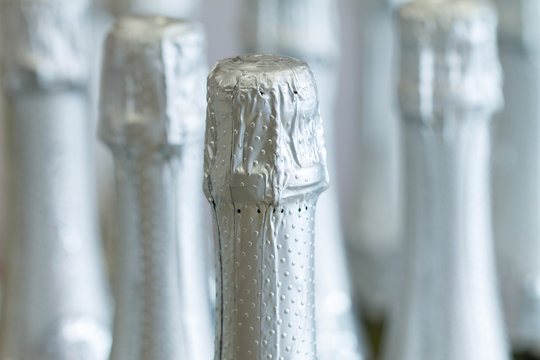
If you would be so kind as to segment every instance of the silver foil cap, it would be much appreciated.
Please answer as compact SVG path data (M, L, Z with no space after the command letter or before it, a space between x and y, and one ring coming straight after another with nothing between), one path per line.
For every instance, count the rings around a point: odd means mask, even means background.
M99 135L109 146L117 146L142 139L155 145L176 145L202 138L204 131L204 125L200 120L200 114L204 109L204 97L199 97L204 91L204 84L200 80L207 71L205 53L206 47L204 30L200 24L161 17L137 17L133 16L119 19L106 39L101 98L101 117Z
M86 27L80 25L87 21L86 16L90 0L1 0L0 5L0 24L3 52L3 78L4 88L8 93L23 91L29 87L41 89L51 89L75 87L85 87L89 69L87 61L87 38Z
M422 122L428 124L442 120L443 114L449 111L478 111L490 113L502 107L501 82L501 71L498 59L496 35L497 17L495 10L489 3L482 1L460 0L453 1L441 0L417 0L403 7L399 12L399 23L401 42L401 72L399 90L401 110L405 118L418 119Z
M215 201L278 204L282 199L310 192L322 192L329 184L326 163L326 151L314 77L307 63L285 56L252 54L224 60L217 63L208 77L208 103L205 154L205 168L204 189L207 197Z

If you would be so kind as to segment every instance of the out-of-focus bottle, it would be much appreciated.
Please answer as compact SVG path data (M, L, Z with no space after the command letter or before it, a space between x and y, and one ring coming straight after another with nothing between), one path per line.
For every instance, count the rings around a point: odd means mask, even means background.
M404 1L394 0L365 0L353 2L354 15L347 15L355 19L356 33L345 35L356 44L345 49L350 54L342 59L342 87L353 88L354 92L348 95L344 90L340 94L342 104L354 102L353 119L343 119L342 124L338 124L341 139L337 147L340 182L341 213L350 271L354 273L353 282L354 297L364 320L371 325L381 326L393 301L396 297L395 290L403 243L400 225L400 179L399 165L400 132L395 95L396 58L395 53L395 34L392 16L394 8ZM350 162L344 154L355 154L355 162Z
M118 237L114 251L114 275L116 311L111 360L161 360L180 359L211 360L213 352L212 307L209 294L206 247L202 234L201 186L205 104L206 52L205 36L201 24L160 17L120 17L106 39L101 99L100 136L112 151L115 161L117 217L119 221Z
M540 17L540 2L527 0L517 1L499 0L495 2L499 9L499 52L505 80L504 88L505 108L495 119L493 134L493 222L501 289L509 337L516 352L531 352L540 358L540 263L538 256L540 249L540 108L538 100L540 96L540 29L538 25Z
M501 76L497 53L496 31L497 15L488 2L465 0L418 0L401 8L398 15L401 50L401 73L399 87L400 106L404 124L403 128L405 197L405 264L399 303L390 320L390 330L385 352L387 360L440 360L509 359L497 290L491 230L489 172L491 116L501 105Z
M128 15L149 16L162 16L187 20L193 20L198 17L201 5L201 0L95 0L93 17L95 26L94 33L99 46L94 52L96 74L100 74L102 55L103 41L115 18ZM108 148L102 143L96 140L97 163L99 171L98 178L100 201L100 212L101 228L106 246L111 272L114 271L114 264L113 241L117 220L113 201L116 197L115 193L113 159ZM97 115L99 95L99 77L95 82L95 88L93 92L95 103L94 109L96 113L95 119L97 120ZM201 197L201 202L205 205L205 200Z
M329 189L319 197L316 223L315 242L315 260L317 331L318 355L320 359L361 359L364 353L363 338L356 325L351 294L339 212L338 195L338 180L336 175L334 140L334 111L339 67L339 20L336 0L318 0L314 1L298 0L291 1L245 0L244 23L244 34L245 49L249 52L263 52L287 55L306 61L312 69L318 85L320 108L325 130L330 175L333 180Z
M0 359L103 360L108 359L110 344L109 319L110 306L97 223L91 138L88 96L88 44L87 9L90 3L86 0L14 1L0 2L0 34L4 48L2 55L3 68L2 81L6 96L6 116L9 145L9 231L5 246L4 297L0 330Z
M305 62L283 56L254 54L220 61L214 67L208 78L208 103L205 148L205 169L204 190L213 208L216 248L216 360L250 360L285 359L312 360L317 359L316 348L314 273L314 252L315 210L319 195L328 185L325 149L315 81L309 66Z

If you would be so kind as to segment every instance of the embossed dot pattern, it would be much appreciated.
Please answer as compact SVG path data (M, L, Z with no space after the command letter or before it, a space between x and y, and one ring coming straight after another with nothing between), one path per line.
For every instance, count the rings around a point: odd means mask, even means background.
M305 63L290 58L270 55L250 55L222 61L215 66L208 80L208 103L205 154L205 192L214 209L216 241L217 289L216 328L216 360L316 359L314 285L314 217L317 198L327 185L324 142L313 75Z

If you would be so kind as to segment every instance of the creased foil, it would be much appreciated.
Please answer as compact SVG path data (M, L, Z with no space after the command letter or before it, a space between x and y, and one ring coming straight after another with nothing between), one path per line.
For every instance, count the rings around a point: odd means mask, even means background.
M540 263L537 255L540 251L540 161L538 157L540 153L540 108L537 103L540 93L540 29L537 22L540 17L540 2L527 0L505 1L496 1L500 16L499 29L499 52L505 78L504 88L505 108L495 119L493 130L493 222L501 289L508 332L514 349L519 352L526 351L540 355Z
M386 359L418 360L509 359L497 290L493 255L490 212L489 164L490 146L490 117L501 105L501 78L496 46L496 13L487 3L471 1L419 0L401 9L398 17L401 37L401 75L399 88L400 102L404 122L405 220L406 258L399 306L390 320L390 332L386 350Z
M288 57L273 55L249 55L218 61L208 78L208 99L204 166L205 170L204 190L214 210L217 285L216 312L216 360L316 359L314 283L314 222L316 201L319 195L328 185L325 150L315 82L311 71L306 63Z
M90 126L87 94L88 76L85 15L88 1L0 1L0 25L2 41L2 82L6 93L10 175L9 234L5 248L6 267L4 281L5 288L0 329L0 359L103 360L108 358L110 345L109 320L109 302L97 226L95 196L92 179L93 174L90 150Z
M245 0L245 23L244 40L246 49L250 52L266 52L291 56L307 62L312 69L318 85L320 106L327 141L326 146L329 159L334 160L334 116L339 59L339 45L337 0L324 0L308 1L302 0L284 1L262 0ZM357 329L352 307L353 303L351 297L339 210L337 186L331 186L318 200L319 208L316 219L315 274L316 282L317 344L318 355L321 360L331 359L344 360L363 358L362 335ZM335 178L334 161L330 161L329 170L331 177Z
M206 67L204 30L200 24L180 21L162 17L127 17L119 19L106 39L102 86L100 136L112 150L115 160L119 230L114 264L116 309L114 337L111 360L182 359L207 360L212 359L212 343L213 337L206 257L206 245L202 236L200 190L202 179L202 153L204 129L204 103Z

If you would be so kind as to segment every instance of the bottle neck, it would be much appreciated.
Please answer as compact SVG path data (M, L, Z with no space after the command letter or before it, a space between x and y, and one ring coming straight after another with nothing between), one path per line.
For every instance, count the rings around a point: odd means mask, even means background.
M405 228L406 254L402 295L389 348L389 359L400 358L405 360L464 359L485 358L502 360L508 358L496 289L490 218L489 181L490 124L487 118L473 113L464 113L460 116L444 118L439 128L421 125L413 121L407 121L404 127L405 183Z
M111 359L161 359L177 358L204 359L211 355L211 342L210 315L207 273L201 264L205 257L204 240L200 231L201 215L202 191L198 197L192 184L201 182L202 164L199 144L192 143L176 151L151 148L146 151L140 148L129 152L115 147L115 161L120 232L115 250L116 266L114 283L117 302L114 339ZM195 267L186 269L186 257L190 257L189 262ZM192 302L192 297L197 297L197 303ZM196 315L199 323L192 320Z
M315 339L314 271L314 220L317 195L310 194L301 197L290 198L287 202L274 207L263 204L239 204L217 203L214 210L218 237L216 245L217 265L216 360L257 360L287 358L316 360Z
M9 141L10 209L8 225L9 233L5 247L6 272L5 295L3 300L1 348L0 358L34 358L36 350L42 359L63 357L72 352L71 341L79 341L96 354L96 359L105 359L109 349L108 338L109 304L101 250L99 244L92 181L94 177L91 162L87 99L83 93L77 92L38 92L20 93L7 99L7 137ZM63 331L78 322L80 318L96 322L106 341L101 343L96 339L65 339Z

